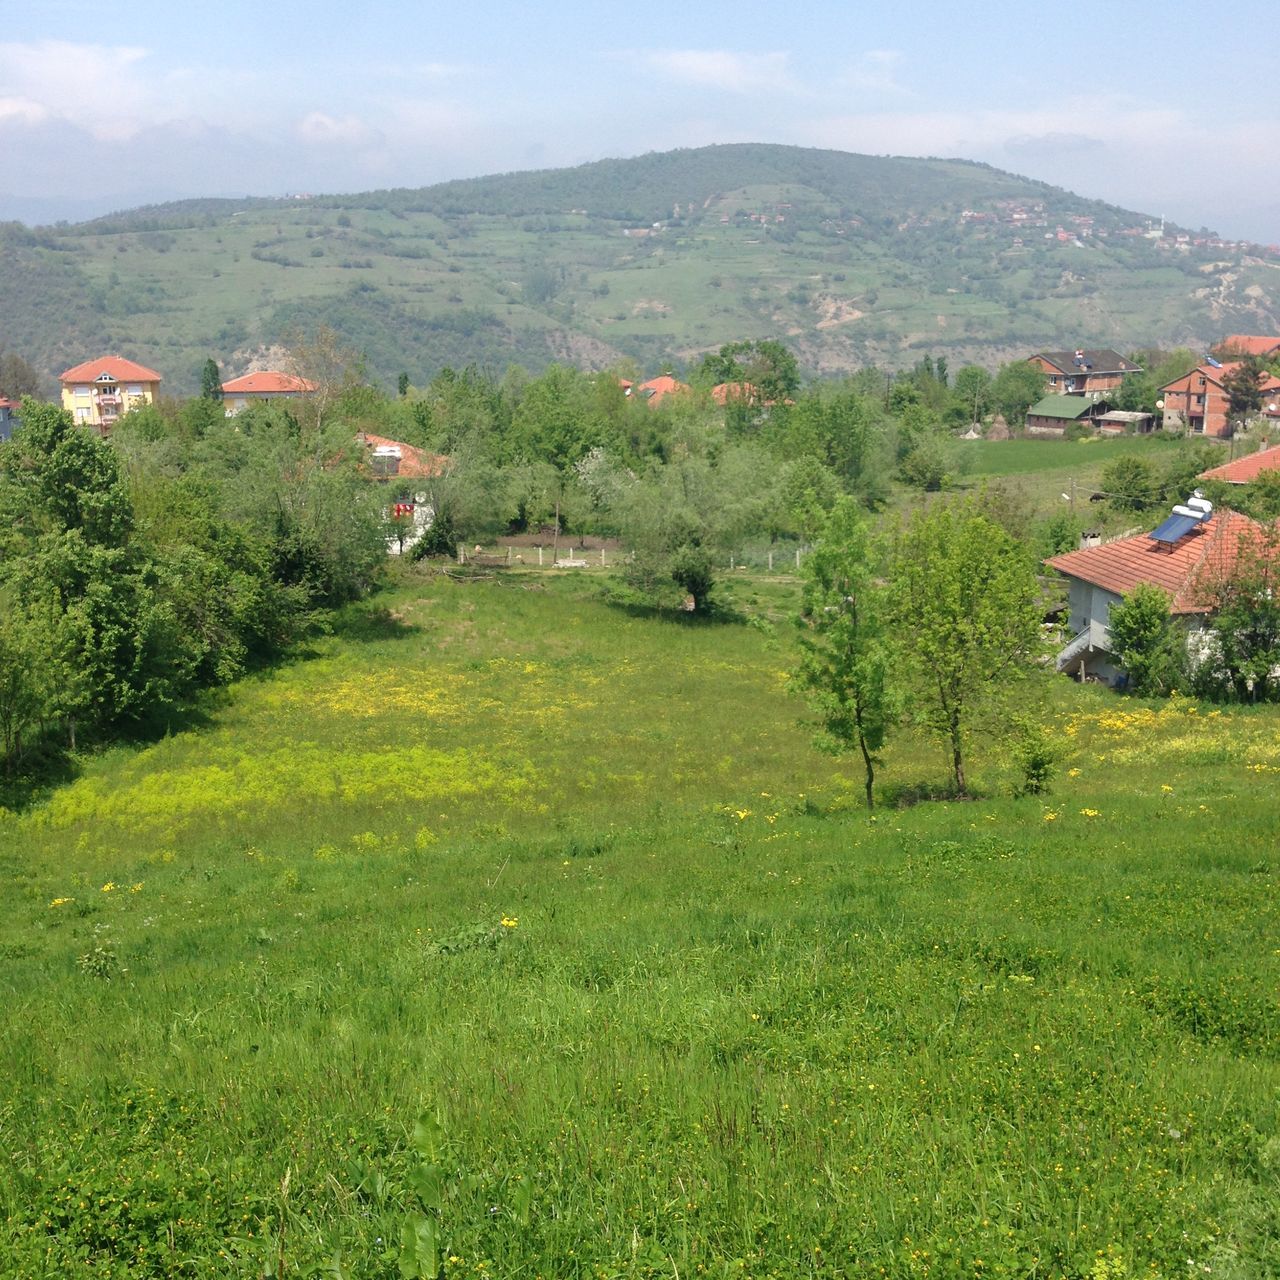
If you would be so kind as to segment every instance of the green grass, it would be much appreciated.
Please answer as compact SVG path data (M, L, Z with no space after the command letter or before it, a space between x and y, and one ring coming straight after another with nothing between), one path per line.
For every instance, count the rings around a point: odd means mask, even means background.
M0 1276L306 1276L396 1276L402 1226L438 1194L411 1137L418 1115L440 1117L435 1153L446 1276L1267 1276L1280 1274L1280 1024L1277 914L1280 746L1275 712L1142 704L1046 677L1022 695L1068 749L1054 795L1016 800L998 739L976 744L977 802L860 811L857 770L813 752L785 684L794 587L783 580L738 579L732 593L750 623L701 624L620 613L597 599L597 579L518 572L470 582L411 578L290 667L236 687L205 728L84 761L80 777L27 812L0 819L0 1132ZM941 786L946 768L932 744L903 733L889 750L883 783L904 791Z

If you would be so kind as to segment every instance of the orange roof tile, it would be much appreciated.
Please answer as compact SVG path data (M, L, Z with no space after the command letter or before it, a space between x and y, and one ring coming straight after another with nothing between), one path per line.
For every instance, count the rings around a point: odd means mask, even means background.
M225 395L244 394L248 393L263 394L271 393L292 394L315 392L317 386L307 379L276 371L260 371L247 374L223 383L221 389Z
M711 396L715 403L722 406L733 400L754 400L758 394L757 389L754 385L748 382L729 382L718 384L711 389Z
M1229 351L1243 355L1266 356L1280 349L1280 337L1272 337L1235 334L1225 338L1216 346L1219 351Z
M1045 564L1065 574L1123 596L1144 582L1162 588L1171 598L1172 614L1208 613L1209 606L1200 600L1198 587L1203 573L1219 574L1228 571L1238 556L1243 539L1255 537L1261 526L1237 512L1217 511L1211 520L1180 540L1171 550L1164 550L1145 534L1062 554L1046 560Z
M387 448L399 449L400 459L397 476L408 478L430 478L443 474L451 461L447 456L434 454L411 445L365 432L359 436L370 449Z
M1273 447L1257 451L1200 473L1200 479L1212 479L1234 484L1246 484L1256 479L1262 472L1280 468L1280 446Z
M163 379L159 373L128 359L113 354L84 362L67 370L58 377L61 382L77 384L94 382L104 374L118 382L159 382Z
M639 384L638 391L648 394L649 404L656 404L668 395L690 391L688 385L680 382L670 375L662 375Z

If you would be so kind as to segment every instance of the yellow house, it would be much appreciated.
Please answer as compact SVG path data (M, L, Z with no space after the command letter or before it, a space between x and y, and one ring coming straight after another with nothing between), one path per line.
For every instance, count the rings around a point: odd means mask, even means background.
M60 375L62 407L71 412L76 423L96 430L106 436L120 415L144 404L154 403L159 393L160 374L128 359L112 355L91 360L69 369Z

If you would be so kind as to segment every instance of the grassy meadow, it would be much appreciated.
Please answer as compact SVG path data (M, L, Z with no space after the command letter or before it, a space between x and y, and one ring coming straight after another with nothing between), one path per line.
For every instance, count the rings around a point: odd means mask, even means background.
M945 782L941 752L906 730L891 742L882 779L888 804L866 816L857 765L817 754L788 685L794 582L739 575L730 590L741 621L703 623L623 611L600 599L600 573L511 572L469 580L410 572L287 667L240 683L203 719L157 742L84 759L79 776L20 812L0 812L0 1277L123 1277L665 1277L1260 1277L1280 1275L1280 732L1274 708L1216 711L1181 700L1151 705L1045 676L1020 695L1067 751L1051 795L1012 799L1013 770L996 736L975 744L973 803L905 802Z

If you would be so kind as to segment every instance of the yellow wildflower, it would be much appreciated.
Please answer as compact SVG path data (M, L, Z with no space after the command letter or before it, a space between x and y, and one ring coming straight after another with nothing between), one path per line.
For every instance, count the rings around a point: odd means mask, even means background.
M51 908L55 908L65 904L74 900L74 897L57 897L50 901L49 906Z
M1082 816L1089 818L1094 818L1101 816L1098 810L1091 808L1083 808L1079 811Z
M517 927L519 922L517 917L509 917L504 915L501 919L501 926L504 928L511 929Z
M101 892L106 893L114 891L118 886L113 882L109 881L101 887Z

